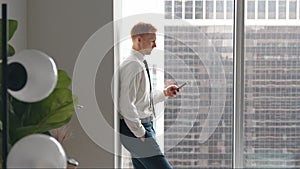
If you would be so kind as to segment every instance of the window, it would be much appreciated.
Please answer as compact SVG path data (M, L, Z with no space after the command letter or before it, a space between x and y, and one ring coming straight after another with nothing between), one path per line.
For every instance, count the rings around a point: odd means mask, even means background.
M289 0L289 19L296 19L296 15L297 11L296 12L297 6L297 0Z
M226 12L226 18L228 19L232 19L233 17L233 1L231 0L227 0L226 4L227 3L226 9L227 7Z
M242 168L300 168L300 146L299 142L300 134L300 117L299 113L300 107L300 48L300 23L298 14L299 8L299 1L293 0L245 0L245 10L244 51L244 68L239 72L244 78L244 101L236 104L244 104L244 110L240 114L243 118L241 125L243 130L239 133L233 133L234 116L233 107L234 76L233 69L235 58L233 54L233 27L234 0L164 0L166 1L156 0L162 3L163 9L152 8L159 13L164 13L164 20L158 23L163 34L159 36L160 40L159 44L161 53L156 66L151 67L161 69L165 72L156 71L157 87L174 82L180 84L186 81L191 81L191 85L185 86L182 94L175 98L167 100L162 106L163 110L162 120L156 124L156 129L160 134L160 143L165 154L174 168L190 169L197 168L233 168L233 152L234 142L233 134L241 135L243 139L240 144ZM132 11L135 7L125 3L123 10ZM157 1L149 1L143 0L143 5L149 6ZM124 158L124 166L130 166L130 161L128 157ZM141 9L140 13L146 13ZM292 22L285 20L290 18ZM137 3L142 0L135 0ZM158 66L159 62L163 66Z
M175 19L182 19L182 1L180 0L175 0L174 2L175 4L174 9Z
M206 2L206 16L205 14L206 17L204 18L209 19L213 19L214 5L214 1L208 0Z
M224 19L225 15L224 17L224 1L216 1L216 19Z
M298 35L291 36L288 34L295 34L300 27L296 25L294 26L288 26L278 23L278 26L265 26L261 29L256 29L257 25L246 25L245 63L245 86L249 86L245 93L245 100L244 125L244 168L298 168L299 153L299 146L296 140L300 135L296 130L299 126L296 119L298 119L295 114L299 107L298 100L299 93L291 91L300 89L292 84L299 82L299 77L294 76L299 71L298 67L300 63L292 56L299 55L299 51L294 54L293 45L289 43L284 47L281 47L283 42L294 42L300 40ZM272 41L274 44L270 46L259 46L254 43L256 41L257 44L263 44ZM272 34L272 36L263 36L267 34ZM253 50L246 50L251 47ZM277 46L275 49L271 46Z
M167 0L165 2L165 19L172 19L172 10L173 6L172 5L172 1L171 0L167 1Z
M247 19L255 19L255 1L253 0L248 0L247 3Z
M276 1L274 0L269 0L268 3L268 19L276 19Z
M279 7L278 12L279 10L278 17L280 19L286 19L286 0L279 0L279 4L278 9Z
M195 19L203 19L203 1L201 0L196 0L195 3Z
M174 168L198 168L201 166L208 167L206 166L229 168L232 166L231 152L232 136L231 134L232 114L231 102L232 96L229 89L233 86L231 81L232 73L232 26L228 25L212 26L191 25L187 26L170 25L165 27L165 36L174 38L168 38L168 44L165 44L165 70L174 76L165 75L165 79L170 79L172 78L180 84L186 81L191 81L192 84L184 88L184 93L174 99L170 99L165 102L165 127L164 138L165 154L170 161ZM218 51L217 48L228 48L229 50ZM228 88L223 88L226 80ZM220 109L219 105L224 105L224 109ZM220 74L216 72L224 72Z
M265 2L266 4L265 0L259 0L258 3L258 19L265 19L265 9L266 7Z
M187 0L185 3L185 19L193 19L193 1L189 0Z

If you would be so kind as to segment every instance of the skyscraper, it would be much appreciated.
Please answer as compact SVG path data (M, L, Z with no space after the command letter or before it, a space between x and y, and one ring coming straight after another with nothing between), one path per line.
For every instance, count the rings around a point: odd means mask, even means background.
M192 85L184 87L182 95L165 103L165 154L175 168L232 168L232 149L233 137L232 133L233 99L233 0L165 0L165 18L173 21L184 20L190 22L192 26L169 25L165 27L165 80L172 79L177 82L192 81ZM300 138L300 67L300 25L299 18L300 2L296 0L246 0L245 5L245 64L244 73L245 81L244 110L243 133L238 133L244 135L243 146L244 168L299 168L300 153L299 155L300 146L297 140ZM210 110L215 107L214 103L220 100L213 95L217 89L213 87L212 82L224 81L223 77L216 75L221 72L212 72L211 70L219 70L221 65L225 73L226 93L218 93L226 96L223 112L216 128L205 142L199 142L202 138L203 128L208 117L218 118L217 113ZM222 61L222 65L212 63L208 65L207 63L216 62L212 56L218 56Z

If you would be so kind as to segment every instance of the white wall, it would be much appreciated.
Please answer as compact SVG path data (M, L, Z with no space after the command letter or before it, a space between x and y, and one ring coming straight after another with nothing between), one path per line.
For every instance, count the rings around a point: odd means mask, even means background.
M75 62L81 49L90 36L96 31L104 25L113 20L113 5L111 0L28 0L27 8L28 30L28 48L32 48L40 50L46 53L50 56L54 58L59 68L66 70L72 78ZM83 130L79 123L75 113L70 124L70 128L73 136L63 145L68 155L78 160L80 164L79 168L112 168L114 163L114 157L112 153L106 151L94 143ZM95 83L97 87L95 91L98 103L101 108L102 113L111 126L113 126L113 102L111 98L111 91L110 84L113 72L113 68L114 58L112 50L107 55L100 65L98 72L105 72L105 74L98 73ZM113 136L113 132L104 131L100 128L96 128L96 132L102 137L111 140L110 142L113 146L114 141ZM107 35L108 39L102 39L105 41L113 41L113 35ZM83 81L81 85L84 91L85 82Z

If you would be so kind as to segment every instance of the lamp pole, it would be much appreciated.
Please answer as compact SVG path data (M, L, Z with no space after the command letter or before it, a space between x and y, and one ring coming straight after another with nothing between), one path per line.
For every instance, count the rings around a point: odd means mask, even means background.
M2 165L3 169L6 169L6 163L8 151L8 142L9 136L8 119L7 96L7 6L6 4L2 4L2 83L1 87L2 93Z

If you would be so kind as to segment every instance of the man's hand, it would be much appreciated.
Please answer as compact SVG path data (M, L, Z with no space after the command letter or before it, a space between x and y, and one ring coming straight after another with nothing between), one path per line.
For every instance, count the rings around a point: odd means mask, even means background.
M145 134L141 137L138 138L143 142L145 141Z
M167 96L172 97L176 97L177 94L180 90L177 85L169 85L168 87L164 89L164 95Z

